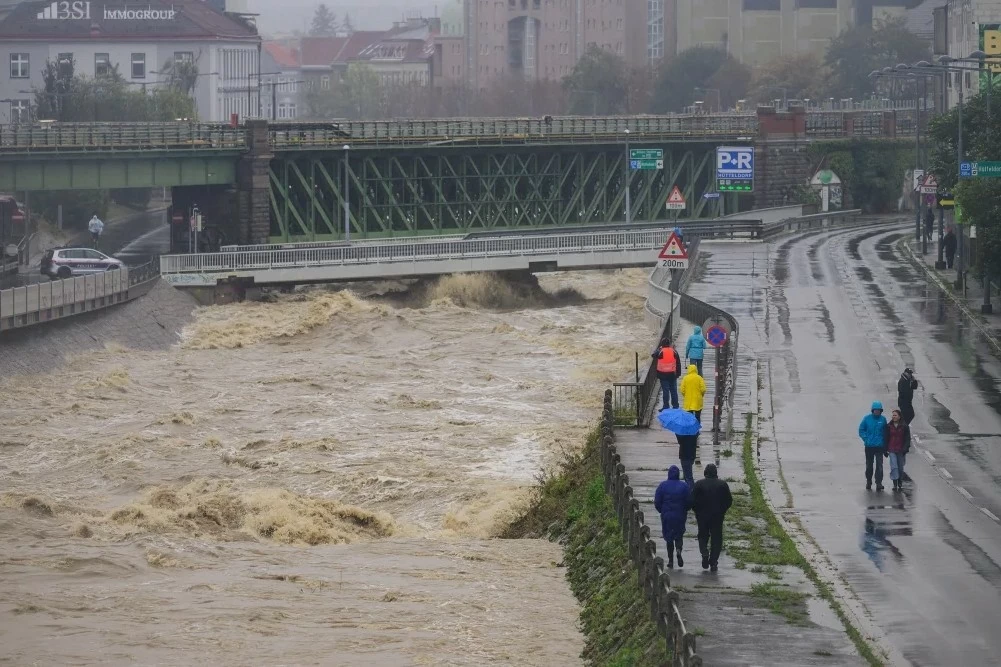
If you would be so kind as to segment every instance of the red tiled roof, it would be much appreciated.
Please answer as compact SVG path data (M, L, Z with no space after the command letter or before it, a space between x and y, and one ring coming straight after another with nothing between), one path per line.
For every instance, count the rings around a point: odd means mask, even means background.
M301 41L301 63L303 67L328 67L335 63L343 63L357 56L359 52L380 39L386 34L382 31L357 31L348 36L336 37L304 37Z
M269 41L264 43L263 47L271 56L279 66L289 68L294 68L299 66L299 55L297 50L288 47L278 42Z
M407 63L425 62L434 52L433 42L413 39L402 40L398 39L386 39L370 45L363 49L355 59L359 60L384 61L393 61Z

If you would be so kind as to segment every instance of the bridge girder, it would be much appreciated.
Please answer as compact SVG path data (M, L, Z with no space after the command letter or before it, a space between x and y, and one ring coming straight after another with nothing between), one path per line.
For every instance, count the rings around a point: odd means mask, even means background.
M625 220L626 156L622 143L592 146L537 146L496 149L425 148L418 150L354 150L347 153L348 197L352 235L360 237L431 235L500 228L543 228L615 222ZM277 154L270 165L271 241L280 242L336 240L344 237L344 152ZM642 147L664 149L664 169L628 172L633 222L674 220L678 213L666 210L666 199L676 184L689 202L684 217L708 217L715 207L701 196L712 189L715 144L638 144Z

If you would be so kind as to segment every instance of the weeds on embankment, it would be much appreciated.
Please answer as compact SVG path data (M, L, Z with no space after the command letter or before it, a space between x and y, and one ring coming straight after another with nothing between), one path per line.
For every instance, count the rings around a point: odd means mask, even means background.
M649 605L637 583L637 574L627 550L610 496L605 493L599 454L599 431L596 427L588 436L584 449L577 453L565 453L556 470L543 476L528 511L508 528L503 537L513 538L546 536L563 544L568 583L581 605L580 621L585 640L582 657L588 664L615 667L653 667L667 662L664 643L650 619Z

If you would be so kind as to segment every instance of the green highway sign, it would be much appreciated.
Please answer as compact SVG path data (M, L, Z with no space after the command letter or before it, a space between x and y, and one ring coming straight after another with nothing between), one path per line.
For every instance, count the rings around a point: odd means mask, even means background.
M1001 161L984 161L982 162L964 162L960 164L960 178L1001 178Z
M645 160L663 160L663 149L630 149L630 161Z
M753 191L753 183L738 183L734 184L728 183L718 183L718 190L721 192L749 192Z
M643 159L630 159L630 169L635 170L663 170L663 159L657 159L645 158Z

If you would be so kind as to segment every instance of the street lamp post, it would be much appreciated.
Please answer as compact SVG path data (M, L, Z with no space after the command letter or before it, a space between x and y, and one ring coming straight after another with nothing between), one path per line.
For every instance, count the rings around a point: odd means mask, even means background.
M343 166L344 172L344 195L343 193L344 226L345 240L350 242L350 220L349 197L349 178L348 174L349 164L348 158L350 147L347 143L343 145L344 157L344 162Z
M630 131L627 127L624 131L625 137L625 157L624 161L625 171L625 219L627 225L631 224L631 171L629 143L629 137Z

